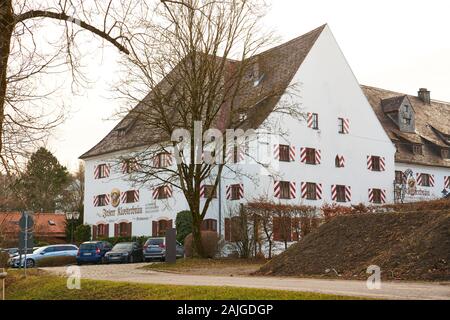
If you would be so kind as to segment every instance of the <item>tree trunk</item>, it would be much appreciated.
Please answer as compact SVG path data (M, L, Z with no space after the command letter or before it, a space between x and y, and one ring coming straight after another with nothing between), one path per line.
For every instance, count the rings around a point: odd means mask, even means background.
M192 212L193 218L192 235L193 233L193 242L194 256L205 258L205 254L202 241L201 229L202 223L201 215L198 213Z
M3 131L5 111L5 103L7 84L7 72L8 60L10 53L10 48L12 35L14 28L14 20L11 0L0 1L0 70L0 156L3 148Z

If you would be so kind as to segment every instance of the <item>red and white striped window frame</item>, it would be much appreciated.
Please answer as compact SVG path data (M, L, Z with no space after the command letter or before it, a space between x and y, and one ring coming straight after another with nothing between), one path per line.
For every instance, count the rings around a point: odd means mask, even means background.
M121 195L121 203L126 204L139 202L139 198L140 196L139 190L128 190L130 191L123 192Z
M340 185L332 185L331 191L332 195L332 201L340 202L344 203L347 202L351 202L352 195L351 188L350 186Z
M94 179L100 179L107 178L111 175L110 174L111 169L109 164L98 164L94 169Z
M434 187L435 185L435 176L431 174L417 173L416 176L416 181L419 186L428 187Z
M244 185L242 184L235 184L227 186L226 191L226 196L227 200L231 200L233 201L240 200L244 198Z
M275 198L281 199L285 199L287 200L296 198L296 183L294 182L282 181L275 181L274 184L274 194Z

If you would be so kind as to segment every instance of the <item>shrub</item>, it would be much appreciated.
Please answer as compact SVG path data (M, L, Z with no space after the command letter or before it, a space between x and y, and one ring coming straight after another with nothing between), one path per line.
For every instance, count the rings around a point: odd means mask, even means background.
M76 257L47 257L49 258L44 258L38 261L37 263L37 267L52 267L63 266L72 265L76 263Z
M202 231L201 234L203 247L205 255L204 258L213 258L217 255L218 251L219 237L217 233L213 231ZM184 243L185 253L186 257L194 257L193 242L193 238L192 233L185 238Z
M190 211L182 211L177 214L176 219L177 241L184 244L184 241L187 236L191 233L192 233L192 226L193 222L192 215Z
M7 268L8 266L9 254L5 252L0 252L0 268Z
M80 243L88 241L90 241L91 237L91 227L88 225L80 225L78 226L77 226L74 232L74 238L76 242Z

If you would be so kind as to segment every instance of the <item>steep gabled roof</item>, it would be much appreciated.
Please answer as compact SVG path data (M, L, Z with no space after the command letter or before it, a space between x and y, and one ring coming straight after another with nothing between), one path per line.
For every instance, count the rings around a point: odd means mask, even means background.
M395 161L399 162L433 166L450 167L450 159L443 159L439 152L441 148L450 148L450 140L446 141L444 137L447 136L450 138L450 103L441 102L432 100L430 104L424 103L419 97L368 86L361 86L373 109L388 135L397 146L398 150ZM398 101L405 99L403 98L408 98L414 110L415 116L415 133L409 133L401 132L398 127L388 116L384 110L386 102L391 109ZM423 155L413 154L410 147L411 143L423 144Z
M270 94L274 92L283 93L287 88L326 25L318 28L290 41L250 58L245 62L258 63L258 72L260 76L257 85L249 85L239 93L245 96L246 106L248 110L247 117L244 127L256 129L261 125L274 109L281 98L281 94ZM79 158L84 159L114 152L151 145L162 142L164 138L150 128L141 121L132 115L132 111L104 138L96 145ZM148 104L141 102L134 109L146 108ZM227 110L223 109L218 117L226 116ZM143 101L150 101L152 93L149 93ZM230 59L229 64L241 63Z

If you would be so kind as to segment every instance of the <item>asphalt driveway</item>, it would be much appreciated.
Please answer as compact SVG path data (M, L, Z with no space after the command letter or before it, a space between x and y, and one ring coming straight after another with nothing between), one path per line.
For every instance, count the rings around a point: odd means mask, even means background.
M311 292L329 294L389 299L427 299L450 300L450 282L442 283L396 282L383 282L380 290L368 290L365 281L287 278L275 277L258 277L248 276L244 277L188 275L151 271L139 268L146 264L120 264L118 265L86 265L80 267L82 279L105 280L127 282L155 284L204 286L225 286L280 290ZM66 275L66 267L41 268L57 275Z

